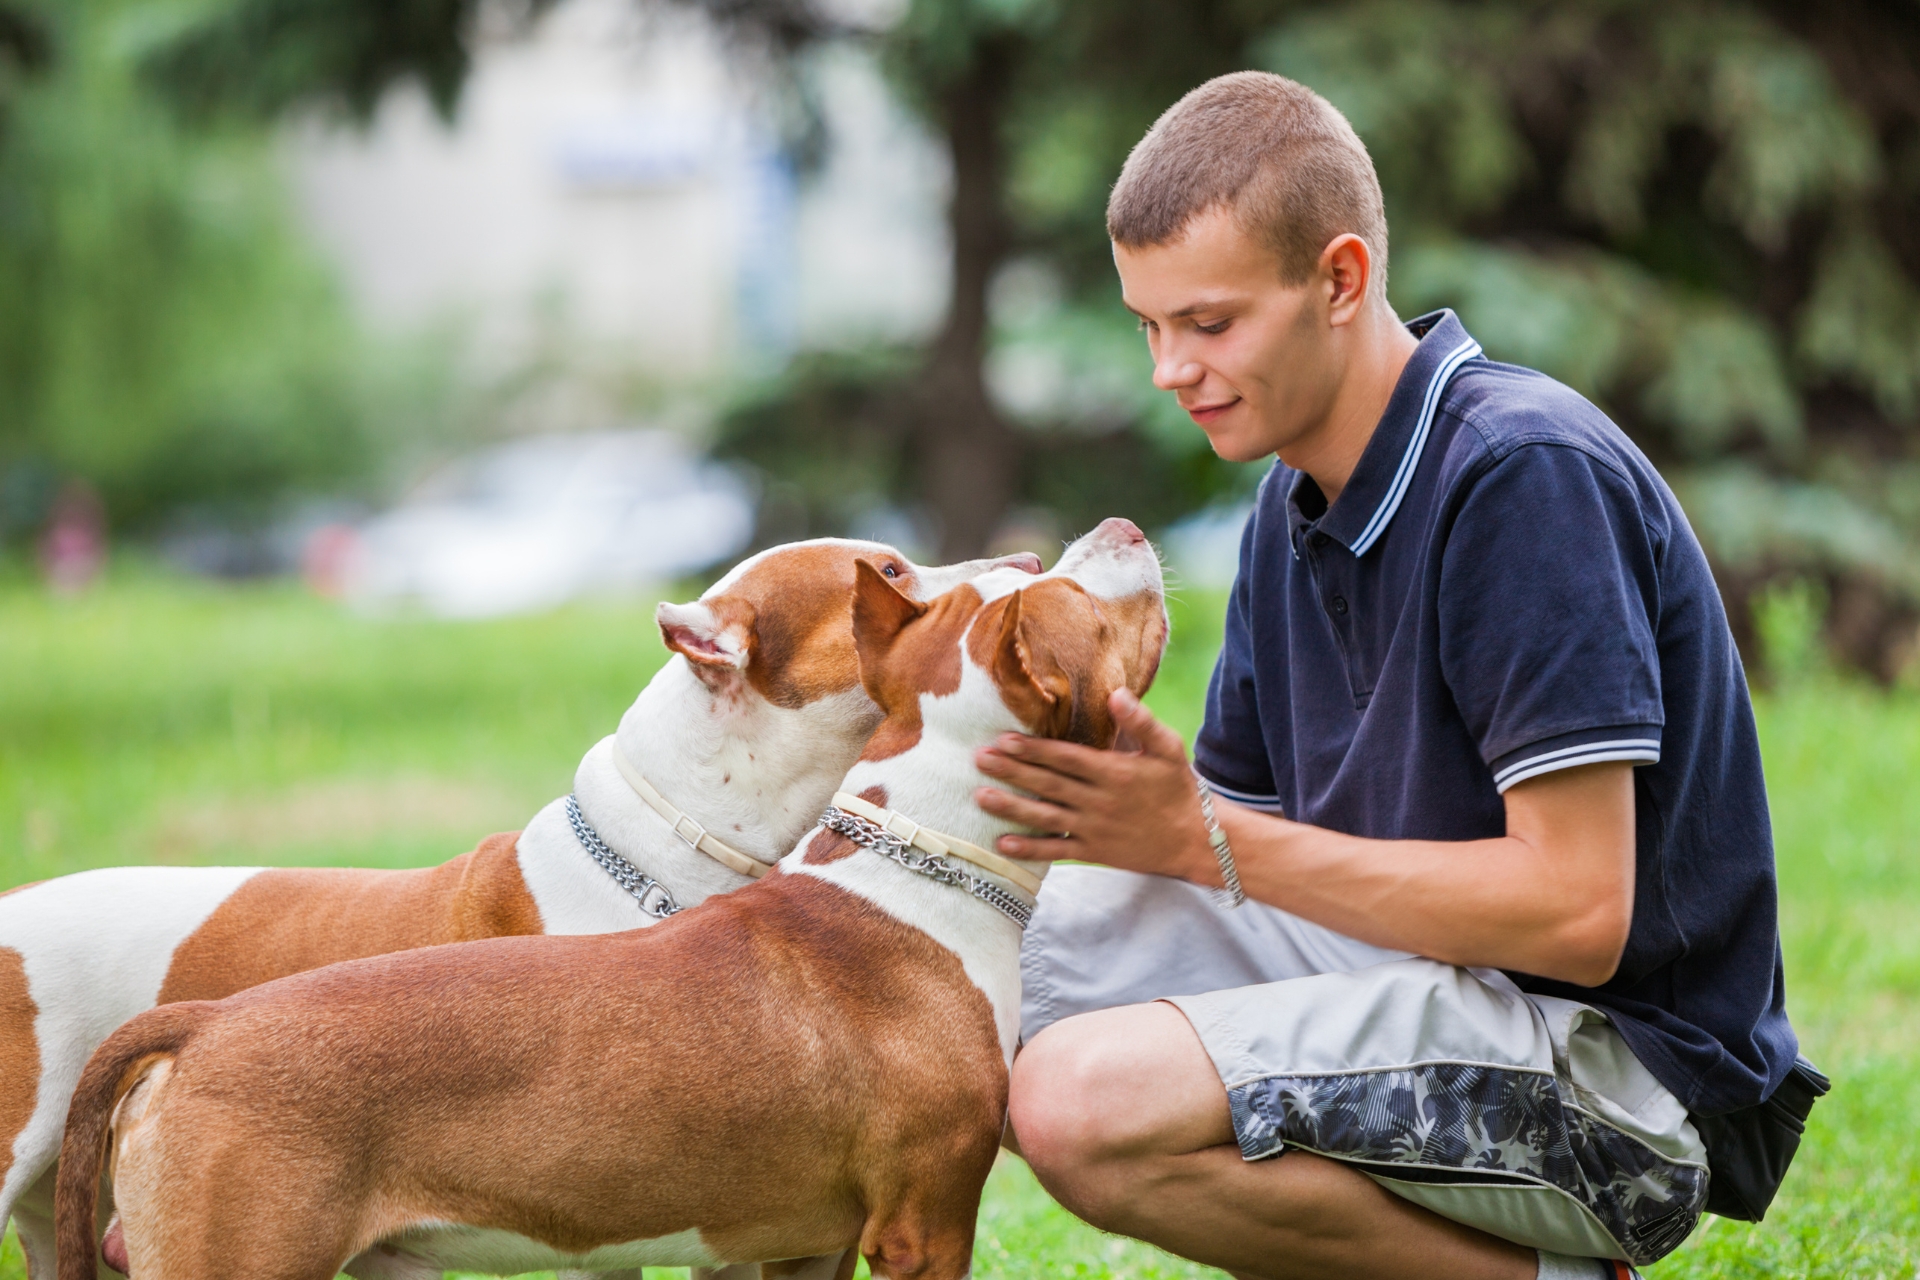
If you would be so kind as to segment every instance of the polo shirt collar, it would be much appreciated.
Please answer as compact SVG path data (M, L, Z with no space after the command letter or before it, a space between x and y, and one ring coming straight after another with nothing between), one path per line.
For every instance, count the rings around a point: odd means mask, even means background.
M1343 544L1355 557L1363 556L1382 535L1403 500L1416 471L1445 387L1462 363L1481 354L1481 348L1449 308L1415 318L1406 327L1421 340L1399 378L1388 405L1344 490L1318 522L1317 529ZM1299 498L1299 486L1312 483L1303 473L1295 485L1295 499Z

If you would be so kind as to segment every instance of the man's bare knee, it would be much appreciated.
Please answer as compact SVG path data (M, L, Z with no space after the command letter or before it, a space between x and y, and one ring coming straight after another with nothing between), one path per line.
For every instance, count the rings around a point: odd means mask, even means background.
M1009 1129L1015 1149L1043 1176L1058 1169L1061 1173L1100 1158L1106 1143L1100 1109L1099 1049L1069 1021L1050 1026L1022 1048L1013 1065L1009 1101Z
M1087 1217L1102 1202L1101 1186L1138 1185L1141 1163L1233 1140L1223 1088L1202 1046L1181 1014L1170 1005L1154 1004L1106 1010L1065 1020L1045 1030L1021 1050L1014 1067L1009 1115L1019 1149L1051 1192Z

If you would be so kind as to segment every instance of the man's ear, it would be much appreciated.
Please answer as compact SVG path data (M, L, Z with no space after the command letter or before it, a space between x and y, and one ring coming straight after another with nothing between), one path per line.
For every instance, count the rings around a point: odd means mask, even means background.
M1060 737L1072 722L1072 685L1036 640L1036 635L1023 616L1021 591L1009 596L992 659L992 674L1006 705L1036 736Z
M706 603L698 601L686 604L661 603L656 610L656 620L667 648L685 657L694 673L710 685L745 669L749 661L754 617L753 607L744 601L731 601L724 618Z
M928 606L906 596L876 568L865 560L856 560L852 597L852 632L863 681L872 693L871 673L906 625L923 614Z

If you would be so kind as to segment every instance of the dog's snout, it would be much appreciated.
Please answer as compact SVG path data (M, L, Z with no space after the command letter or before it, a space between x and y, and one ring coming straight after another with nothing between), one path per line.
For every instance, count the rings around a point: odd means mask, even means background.
M1095 535L1127 545L1141 544L1147 541L1146 535L1135 523L1125 517L1108 517L1095 531Z

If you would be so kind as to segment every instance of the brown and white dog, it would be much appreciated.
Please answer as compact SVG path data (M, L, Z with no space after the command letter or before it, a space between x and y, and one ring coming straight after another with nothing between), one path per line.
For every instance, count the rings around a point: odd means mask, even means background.
M653 923L630 895L585 853L562 798L543 808L521 833L497 835L449 863L421 871L136 867L78 873L0 896L0 1223L13 1214L34 1280L54 1276L52 1177L70 1094L90 1053L122 1022L157 1003L222 997L259 983L334 962L440 943L506 935L598 933ZM691 848L622 776L618 758L735 850L770 865L810 826L882 717L860 685L848 607L856 564L865 563L914 599L929 599L990 569L1040 570L1030 554L938 568L919 567L886 545L834 539L787 545L750 557L692 604L660 606L656 617L674 657L656 674L611 735L588 751L575 777L575 793L585 819L613 850L664 886L683 907L747 883L749 876Z
M999 1144L1020 996L1018 907L997 908L1034 881L985 850L1005 827L974 807L974 749L1015 728L1105 745L1115 736L1106 701L1117 686L1145 691L1167 634L1158 560L1132 524L1112 520L1075 544L1048 575L995 571L923 605L866 566L858 567L852 620L864 684L887 715L835 803L857 813L881 805L941 830L931 835L894 816L889 829L973 862L920 870L824 825L804 837L773 875L650 929L597 937L503 938L352 962L271 983L226 999L156 1008L119 1029L89 1062L72 1104L57 1193L61 1280L93 1277L96 1187L108 1151L134 1280L329 1280L340 1268L364 1280L424 1280L450 1268L505 1274L556 1267L590 1270L838 1257L843 1280L859 1247L877 1276L949 1280L967 1274L979 1194Z

